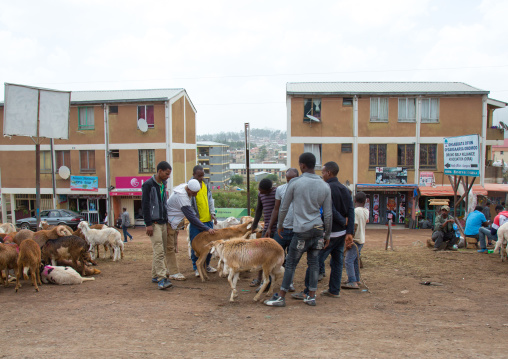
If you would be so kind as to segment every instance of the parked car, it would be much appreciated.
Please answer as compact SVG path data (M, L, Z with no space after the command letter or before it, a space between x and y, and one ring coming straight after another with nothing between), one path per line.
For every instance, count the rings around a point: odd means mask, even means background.
M80 215L74 212L68 210L60 209L53 209L51 210L45 210L40 213L40 219L48 222L49 225L67 225L75 230L76 230L78 225L84 218ZM36 216L25 218L16 221L16 225L22 229L28 229L35 230L37 222Z

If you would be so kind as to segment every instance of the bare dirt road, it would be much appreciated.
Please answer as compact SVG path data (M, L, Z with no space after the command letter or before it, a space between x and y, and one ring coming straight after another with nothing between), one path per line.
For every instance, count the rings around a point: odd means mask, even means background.
M186 251L185 232L181 233L178 258L181 270L189 279L175 283L173 288L162 292L150 281L151 244L141 228L132 231L135 241L126 244L125 257L119 264L101 258L98 268L103 271L94 281L74 286L43 285L37 294L27 281L17 294L13 286L0 289L0 358L127 358L177 357L194 358L274 358L289 357L416 358L508 358L507 272L508 263L501 263L498 256L479 254L475 251L433 252L423 246L431 231L394 230L394 251L384 251L385 230L367 230L367 242L363 252L364 268L361 273L371 292L342 290L340 299L318 297L316 308L288 298L286 308L273 308L251 301L255 294L249 284L254 273L246 273L238 283L239 297L236 303L228 303L230 290L227 280L212 273L209 282L203 283L195 277ZM300 290L306 264L304 256L297 272L295 284ZM423 286L422 281L440 282L443 286ZM320 284L319 292L326 287L328 276Z

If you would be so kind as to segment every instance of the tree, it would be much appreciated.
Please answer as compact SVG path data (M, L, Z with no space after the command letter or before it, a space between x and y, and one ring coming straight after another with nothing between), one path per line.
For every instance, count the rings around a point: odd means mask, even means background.
M232 176L231 176L230 180L232 185L242 185L243 183L243 177L240 175L236 174Z
M268 151L267 152L266 145L265 147L264 145L260 147L257 157L257 160L261 162L264 160L267 155Z
M275 183L278 183L279 181L279 177L275 174L270 174L265 177L266 178L270 180Z

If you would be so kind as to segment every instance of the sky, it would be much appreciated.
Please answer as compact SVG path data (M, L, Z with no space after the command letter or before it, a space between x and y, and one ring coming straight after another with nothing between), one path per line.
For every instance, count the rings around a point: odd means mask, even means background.
M321 81L457 81L490 91L489 97L508 103L508 27L506 23L508 0L460 1L399 0L329 1L146 1L117 0L14 1L0 0L0 81L63 90L105 90L171 88L185 88L197 110L197 134L242 130L244 122L249 122L252 128L268 128L286 130L286 82ZM508 109L495 111L495 120L508 122ZM4 86L0 90L0 101L4 101Z

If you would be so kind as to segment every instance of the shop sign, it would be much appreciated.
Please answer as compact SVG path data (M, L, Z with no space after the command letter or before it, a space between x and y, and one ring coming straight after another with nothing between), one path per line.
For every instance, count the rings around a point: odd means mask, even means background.
M127 176L125 177L115 177L116 187L118 189L141 189L143 183L152 177L150 176Z
M461 136L444 138L444 175L462 175L476 177L480 177L480 158L479 135L470 135L466 136Z
M141 196L142 194L142 192L140 191L127 191L123 192L109 192L109 195L112 196Z
M400 167L376 167L376 179L375 184L407 184L407 169Z
M233 217L238 218L249 215L248 214L248 212L246 208L216 208L215 211L217 217L220 218L224 218Z
M70 190L91 191L98 191L98 177L94 176L70 176Z
M419 185L422 186L432 186L436 183L435 182L434 172L430 172L422 171L424 172L420 172L420 176Z

